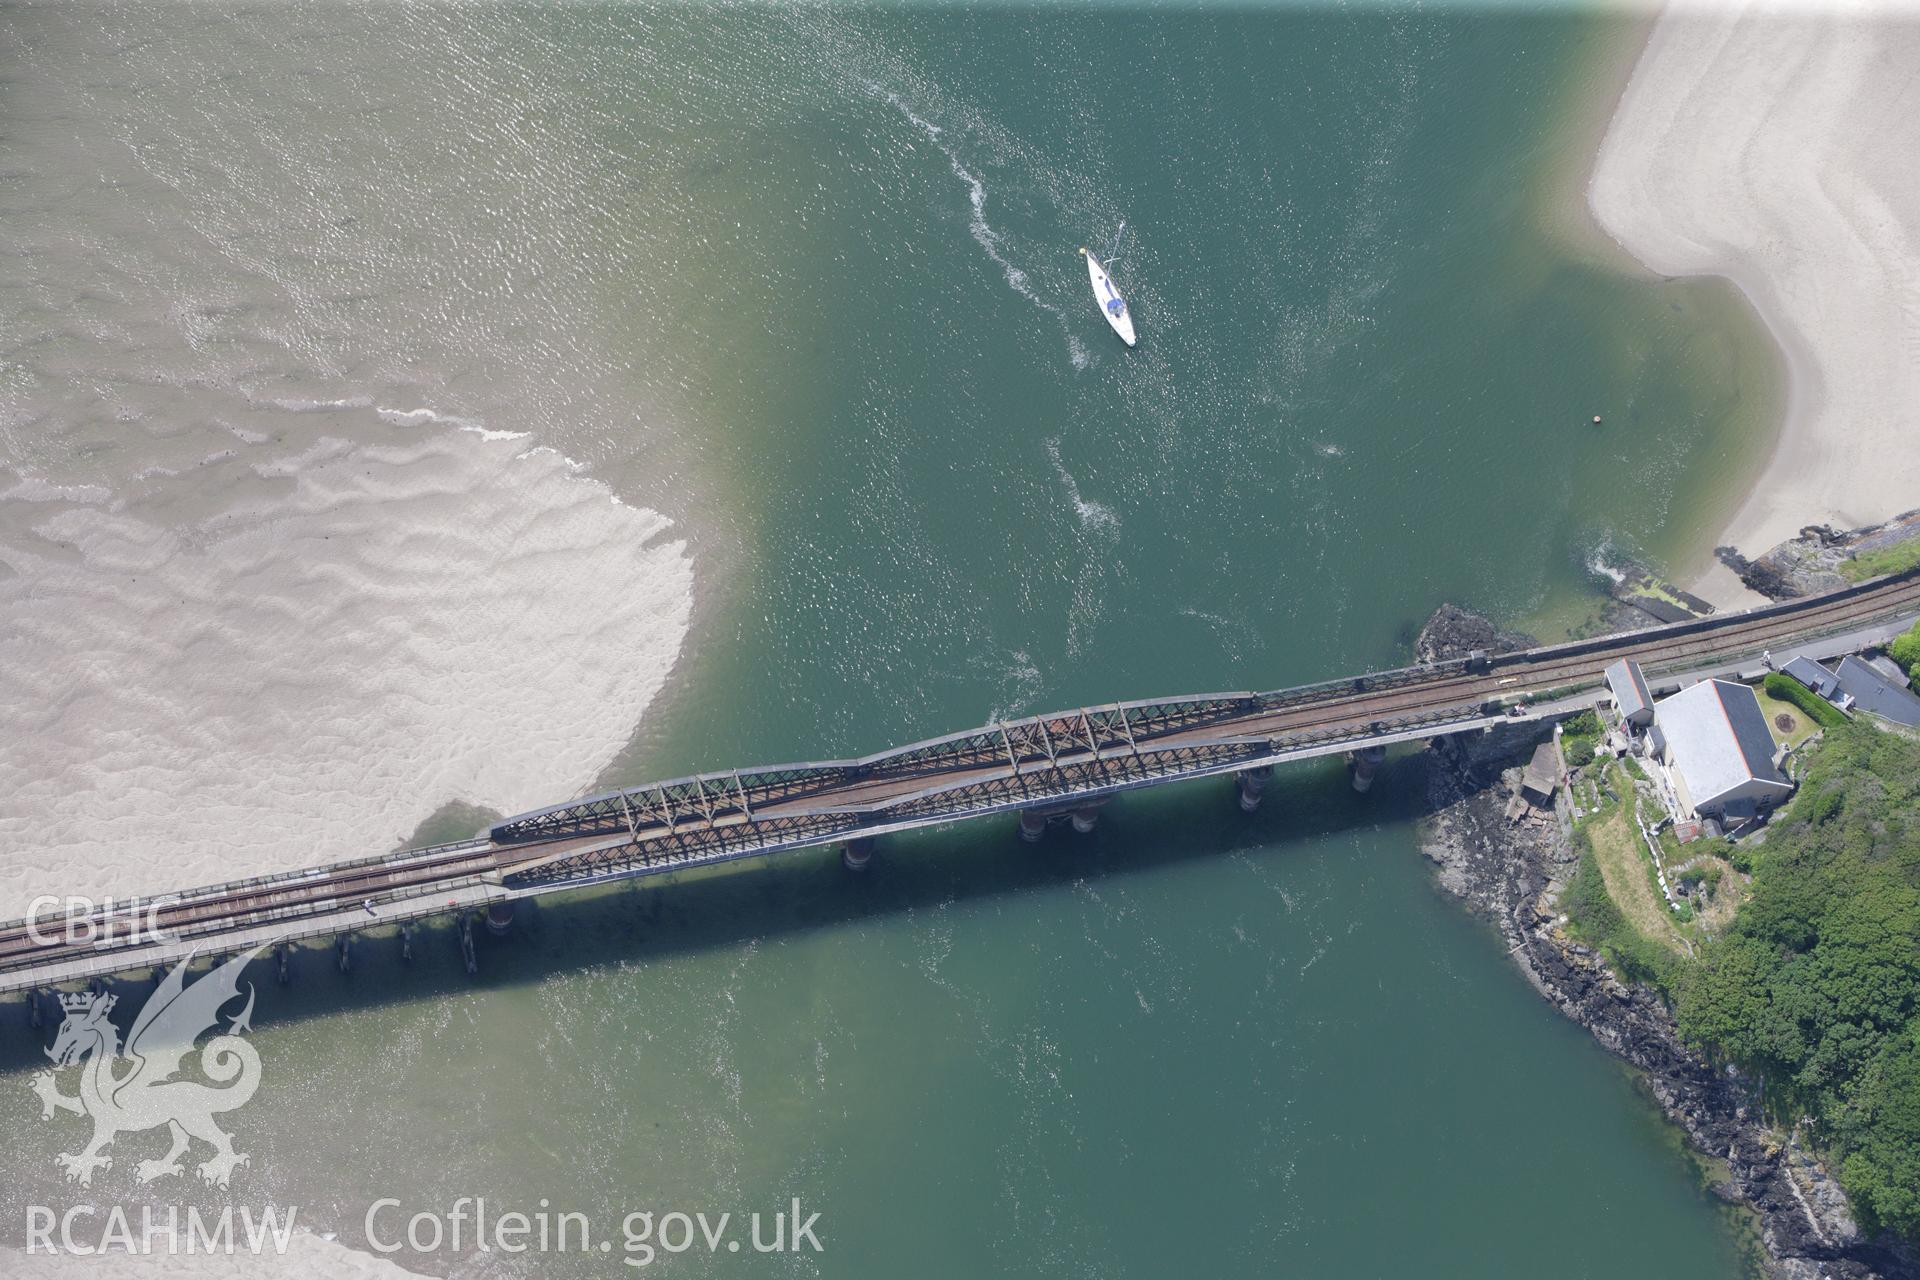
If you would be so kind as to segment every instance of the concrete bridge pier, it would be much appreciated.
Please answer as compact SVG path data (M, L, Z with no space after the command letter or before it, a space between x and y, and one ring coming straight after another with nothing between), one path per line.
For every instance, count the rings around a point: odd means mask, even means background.
M275 949L275 966L276 978L279 984L284 985L290 983L290 946L282 945Z
M470 976L477 974L477 956L473 935L473 913L463 915L460 927L460 940L466 971Z
M1038 843L1047 831L1047 816L1037 809L1022 809L1019 818L1019 834L1021 839L1029 843Z
M1350 760L1352 784L1355 791L1363 793L1369 790L1373 782L1379 766L1385 759L1386 751L1383 746L1371 745L1352 753Z
M869 868L873 855L873 840L868 838L848 840L842 847L842 862L845 869L850 872L863 872Z
M514 919L515 911L512 901L496 901L487 906L485 916L486 928L491 935L498 937L506 936L510 930Z
M1089 834L1096 828L1100 814L1100 804L1089 804L1073 810L1070 819L1072 829L1079 834Z
M36 1030L42 1026L42 1011L43 993L37 989L28 991L26 1002L28 1007L30 1027Z
M1260 806L1264 797L1264 790L1271 773L1271 766L1261 766L1239 772L1236 776L1236 782L1239 808L1245 813L1254 813Z
M351 945L352 935L343 933L339 936L337 944L339 971L344 974L350 972L351 962Z
M409 926L403 925L400 930L401 952L401 957L404 963L412 963L413 955L411 943L411 930Z

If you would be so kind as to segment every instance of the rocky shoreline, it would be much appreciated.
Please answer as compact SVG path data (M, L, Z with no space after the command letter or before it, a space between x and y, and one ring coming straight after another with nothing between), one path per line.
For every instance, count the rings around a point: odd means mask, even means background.
M1838 530L1826 525L1805 526L1796 537L1780 543L1751 561L1730 545L1716 548L1716 557L1736 574L1747 587L1771 599L1782 600L1838 589L1849 584L1848 562L1889 553L1920 537L1920 511L1911 511L1877 525L1851 530Z
M1497 928L1522 972L1539 993L1638 1071L1647 1089L1712 1171L1714 1193L1756 1215L1763 1270L1773 1280L1920 1280L1920 1260L1890 1241L1862 1239L1840 1187L1794 1133L1782 1134L1759 1115L1750 1081L1716 1069L1682 1042L1669 1012L1655 991L1621 982L1592 949L1564 935L1556 899L1578 865L1564 790L1551 812L1512 803L1526 762L1547 731L1536 724L1437 739L1427 750L1427 810L1421 842L1443 888L1471 905ZM1492 624L1447 605L1421 635L1423 657L1446 657L1461 639L1488 649Z

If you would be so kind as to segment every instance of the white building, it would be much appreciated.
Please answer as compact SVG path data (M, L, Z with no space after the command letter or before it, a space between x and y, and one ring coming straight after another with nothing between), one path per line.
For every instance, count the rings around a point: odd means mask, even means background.
M1653 704L1643 672L1639 664L1630 659L1621 659L1605 669L1605 678L1622 720L1634 729L1643 728L1653 720Z
M1654 717L1662 759L1671 770L1683 818L1702 816L1738 821L1768 809L1789 797L1794 789L1775 764L1773 739L1753 691L1745 685L1715 679L1699 682L1655 704Z

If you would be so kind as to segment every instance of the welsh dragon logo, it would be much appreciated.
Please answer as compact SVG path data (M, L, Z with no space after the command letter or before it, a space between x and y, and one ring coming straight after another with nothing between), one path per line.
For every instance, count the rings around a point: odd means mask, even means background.
M245 1105L258 1088L261 1062L253 1046L241 1037L250 1027L255 995L249 983L244 1009L200 1049L199 1067L211 1084L176 1078L200 1035L217 1028L222 1008L238 997L241 970L260 950L235 956L189 987L183 980L190 957L172 969L141 1008L123 1049L111 1016L117 997L93 992L61 995L65 1018L47 1055L59 1070L82 1064L77 1095L60 1093L55 1070L35 1074L30 1085L41 1100L45 1120L62 1111L89 1116L95 1125L92 1139L80 1153L58 1155L57 1162L71 1180L89 1186L96 1171L112 1168L113 1158L103 1154L119 1135L167 1126L173 1144L163 1157L138 1161L134 1172L141 1183L184 1172L182 1161L195 1138L214 1147L213 1154L196 1168L206 1183L226 1187L235 1168L248 1162L213 1118Z

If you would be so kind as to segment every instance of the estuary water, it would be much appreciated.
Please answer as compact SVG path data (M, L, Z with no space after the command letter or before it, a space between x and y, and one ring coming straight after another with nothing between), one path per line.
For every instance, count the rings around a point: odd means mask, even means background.
M1683 570L1763 460L1779 380L1762 333L1723 287L1645 280L1566 217L1603 75L1633 31L1589 17L1470 12L268 5L264 6L23 7L4 13L0 301L0 707L0 885L10 894L148 888L391 848L447 802L505 812L626 780L855 753L1058 705L1302 682L1406 660L1414 628L1444 599L1549 628L1593 608L1592 563L1624 553ZM1217 785L1119 799L1093 835L1026 846L992 823L890 839L858 879L830 853L528 907L467 977L450 932L361 941L350 974L316 951L259 994L260 1094L231 1124L250 1162L227 1193L364 1245L369 1205L581 1211L617 1244L624 1213L816 1211L824 1253L662 1252L652 1265L680 1275L1736 1276L1737 1243L1651 1108L1611 1060L1525 988L1488 932L1434 891L1416 845L1419 767L1401 759L1361 798L1333 761L1284 772L1251 818ZM63 1185L51 1158L82 1140L70 1118L43 1124L24 1080L40 1045L12 1005L0 1119L14 1134L1 1233L32 1203L224 1201L216 1191L132 1181L148 1133L87 1191ZM466 1248L400 1262L456 1276L627 1275L627 1251L509 1255ZM1125 221L1117 257L1142 340L1122 350L1092 307L1077 247L1105 248Z

